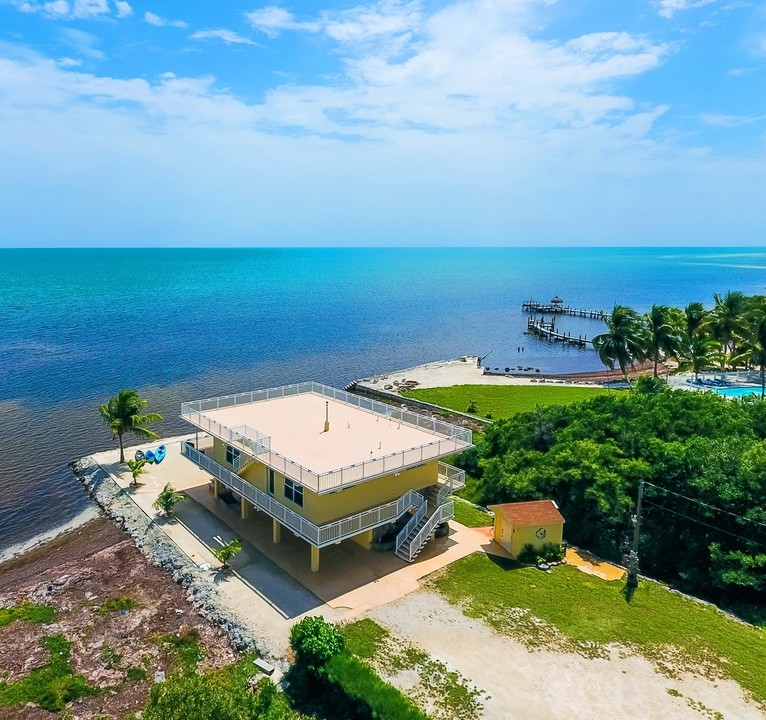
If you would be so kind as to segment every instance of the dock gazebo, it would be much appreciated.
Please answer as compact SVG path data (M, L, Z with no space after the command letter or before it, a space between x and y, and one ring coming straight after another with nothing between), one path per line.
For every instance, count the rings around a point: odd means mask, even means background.
M564 300L557 295L551 299L550 304L554 306L562 306L564 301L562 301Z

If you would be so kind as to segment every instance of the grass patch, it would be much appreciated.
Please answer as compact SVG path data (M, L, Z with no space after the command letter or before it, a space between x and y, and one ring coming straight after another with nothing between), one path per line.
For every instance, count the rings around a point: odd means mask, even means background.
M147 676L147 671L143 668L132 666L127 669L125 677L127 681L134 682L139 682L144 680Z
M200 661L204 658L206 654L200 642L199 633L195 630L185 630L176 634L170 633L158 635L155 642L169 651L174 657L176 666L186 673L193 673Z
M21 620L38 624L47 624L53 622L56 616L56 610L52 605L42 604L35 604L30 601L25 601L20 604L5 608L0 608L0 627L8 626L16 620Z
M102 615L114 612L128 611L133 609L135 606L135 600L127 595L122 597L108 599L96 608L96 612Z
M476 553L450 565L431 579L429 583L452 603L461 606L467 615L483 620L496 629L517 639L531 648L552 646L591 657L607 655L606 643L618 643L638 651L671 678L683 670L714 678L728 675L748 691L759 704L766 706L766 674L761 670L766 653L766 635L763 630L736 621L714 608L672 592L658 583L642 580L630 603L626 602L622 581L606 581L568 566L557 567L550 575L481 553Z
M489 412L494 419L506 418L521 412L532 411L538 405L561 405L587 400L608 391L602 388L596 388L514 385L459 385L447 387L420 389L402 392L402 395L465 413L472 402L475 407L477 416L485 417Z
M458 498L455 498L454 513L454 520L468 527L485 527L493 524L494 519L492 514L480 509L474 505Z
M43 666L33 670L27 675L16 682L9 684L5 680L0 681L0 705L21 705L32 702L51 712L63 710L67 703L79 697L97 693L96 689L88 687L86 679L82 676L75 674L69 663L71 644L63 635L54 635L42 638L41 645L50 653L50 660Z
M123 657L123 654L117 652L107 644L103 649L100 654L101 659L107 668L112 669L118 666Z
M445 664L434 659L420 648L395 638L385 629L369 618L342 627L346 643L346 650L368 664L385 678L394 679L399 672L414 671L418 677L417 685L407 687L407 694L427 711L429 717L435 720L470 720L480 717L483 707L481 700L482 691L469 685L459 673L449 670Z
M372 658L390 635L388 631L369 618L365 618L356 622L344 626L342 630L346 643L347 650L362 659L366 660Z

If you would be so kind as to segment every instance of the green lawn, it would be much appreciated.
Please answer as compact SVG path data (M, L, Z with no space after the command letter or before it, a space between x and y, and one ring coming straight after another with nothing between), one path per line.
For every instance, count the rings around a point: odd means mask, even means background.
M565 404L587 400L600 393L613 391L591 387L559 387L548 385L458 385L449 387L411 390L401 393L405 396L462 412L466 412L471 403L475 403L477 416L485 418L489 412L494 419L509 417L517 413L534 410L537 405Z
M455 512L454 519L463 525L469 527L485 527L493 524L494 520L493 515L478 508L471 503L455 497Z
M622 593L624 582L609 582L567 566L555 567L550 575L533 568L522 568L510 561L476 553L450 565L431 579L430 585L470 616L482 619L499 631L512 636L531 647L551 647L597 657L606 655L605 644L614 642L633 647L671 677L682 671L698 672L713 678L723 672L750 692L756 701L766 708L766 675L763 671L763 660L766 656L766 632L735 621L712 607L671 592L659 584L642 580L629 604Z

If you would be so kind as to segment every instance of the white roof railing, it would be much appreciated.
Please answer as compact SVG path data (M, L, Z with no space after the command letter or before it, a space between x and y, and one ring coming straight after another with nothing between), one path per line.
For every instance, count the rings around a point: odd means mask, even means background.
M306 382L286 386L183 403L181 407L181 415L185 420L253 457L257 457L259 461L320 494L404 469L466 449L472 445L472 431L412 412L404 408L398 408L314 382ZM271 447L271 439L267 433L246 425L230 428L205 415L210 411L223 408L251 404L306 393L314 393L377 415L429 432L435 436L433 441L350 465L320 473L310 469L284 456Z

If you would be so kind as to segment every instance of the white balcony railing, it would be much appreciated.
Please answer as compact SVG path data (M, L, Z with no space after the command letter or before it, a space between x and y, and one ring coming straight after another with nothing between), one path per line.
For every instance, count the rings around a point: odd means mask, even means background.
M187 443L182 443L182 455L215 477L225 486L290 529L312 545L322 547L337 543L365 531L393 521L400 517L409 509L425 506L424 497L411 489L394 501L321 526L312 523L277 500L269 494L262 491L219 464Z
M308 382L287 386L185 403L181 407L181 415L185 420L251 456L257 456L259 461L320 494L408 468L431 460L461 451L472 445L472 431L382 403L313 382ZM303 393L315 393L384 417L431 432L440 437L428 443L334 470L318 473L287 458L271 448L269 435L246 425L230 429L204 414L216 409L260 402L280 397L286 397Z

